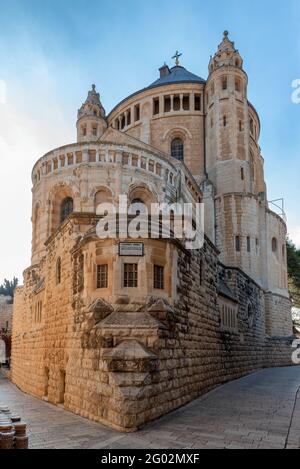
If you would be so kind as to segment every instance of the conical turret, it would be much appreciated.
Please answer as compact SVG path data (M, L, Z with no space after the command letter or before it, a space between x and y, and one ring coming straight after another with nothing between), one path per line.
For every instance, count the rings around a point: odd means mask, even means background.
M82 105L78 112L77 129L77 142L92 141L97 141L107 127L106 117L105 114L105 110L101 103L100 99L100 95L101 94L97 93L95 85L92 85L92 89L88 93L87 99Z

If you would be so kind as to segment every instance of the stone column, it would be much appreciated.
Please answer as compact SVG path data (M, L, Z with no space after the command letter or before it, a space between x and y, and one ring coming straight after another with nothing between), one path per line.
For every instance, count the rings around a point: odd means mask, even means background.
M183 94L180 94L180 111L183 111Z
M82 150L82 159L83 163L88 163L89 161L89 159L88 148L86 148Z
M190 109L191 111L195 111L195 93L193 92L191 92L190 97Z

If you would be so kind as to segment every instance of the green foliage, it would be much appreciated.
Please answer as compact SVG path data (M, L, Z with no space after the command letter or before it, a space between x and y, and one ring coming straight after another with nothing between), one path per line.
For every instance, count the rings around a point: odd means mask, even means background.
M18 284L18 280L15 276L12 281L5 279L3 284L1 285L0 286L0 295L2 295L9 296L13 298L14 294L14 291Z
M300 308L300 249L297 249L291 240L287 239L287 259L288 265L289 287L290 293L292 297L295 306Z

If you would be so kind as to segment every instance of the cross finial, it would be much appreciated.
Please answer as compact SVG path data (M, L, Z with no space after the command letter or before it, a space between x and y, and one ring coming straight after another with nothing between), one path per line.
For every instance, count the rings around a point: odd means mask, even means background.
M175 59L175 65L178 66L180 65L179 60L179 59L182 55L182 53L180 53L179 54L178 49L175 54L172 58L173 59Z
M224 33L224 39L227 38L228 38L229 34L228 30L225 30Z

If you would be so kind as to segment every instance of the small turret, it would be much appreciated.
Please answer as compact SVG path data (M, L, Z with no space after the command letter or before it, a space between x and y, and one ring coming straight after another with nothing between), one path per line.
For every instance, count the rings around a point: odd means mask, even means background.
M100 138L107 126L106 118L105 114L105 110L102 105L100 99L100 94L96 92L96 88L95 85L92 85L92 90L88 91L88 96L86 100L81 107L78 112L77 129L77 142L96 141Z
M226 66L236 67L242 69L243 67L243 62L242 58L239 53L239 52L235 47L234 42L230 41L228 36L229 34L227 30L224 33L223 39L221 43L218 47L216 54L211 59L209 65L209 73L211 74L216 70L221 67Z

